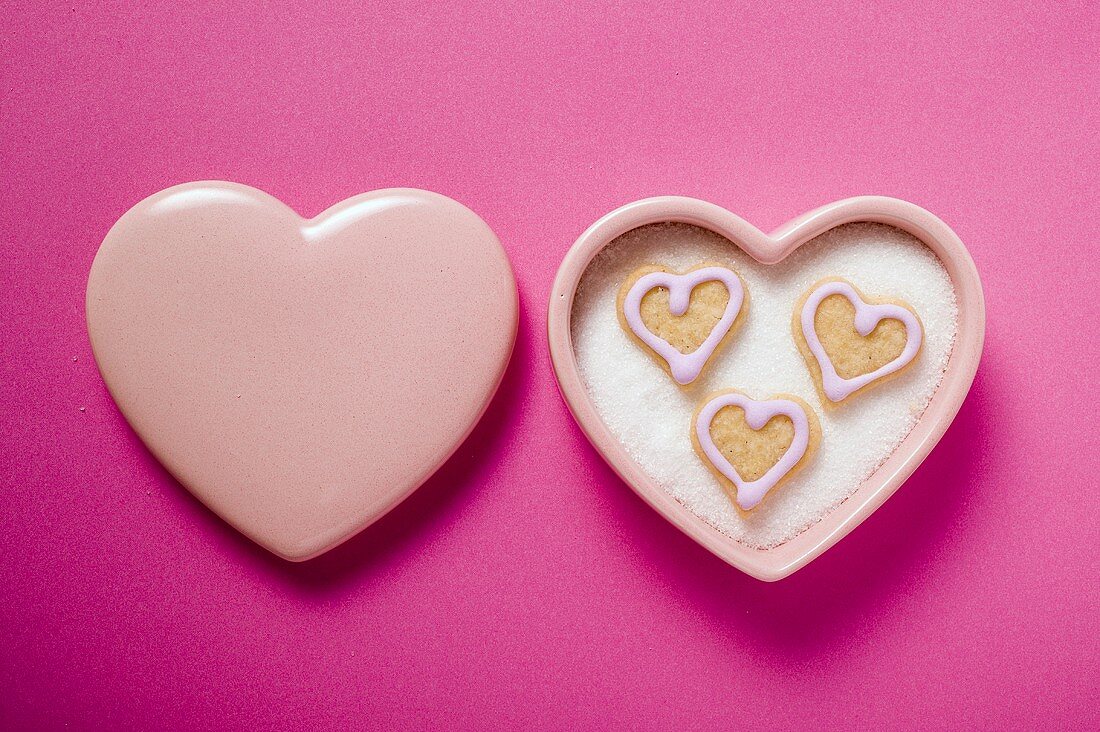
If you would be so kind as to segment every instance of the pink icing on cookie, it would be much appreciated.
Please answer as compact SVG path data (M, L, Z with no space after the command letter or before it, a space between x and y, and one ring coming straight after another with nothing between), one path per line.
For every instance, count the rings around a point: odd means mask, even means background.
M740 279L735 272L726 268L714 266L698 269L681 275L664 272L655 272L642 276L628 291L623 304L625 318L633 333L665 360L675 381L682 385L690 383L698 377L707 361L734 323L744 301L744 290ZM696 286L711 281L722 282L729 293L729 300L722 317L701 345L690 354L683 354L672 345L649 330L643 322L640 310L642 299L650 291L659 287L668 288L670 313L677 317L682 316L688 309L691 293Z
M793 401L781 399L758 401L739 393L726 393L717 396L705 404L697 416L695 425L696 437L705 455L720 473L729 479L737 488L736 502L744 511L755 507L778 482L791 471L807 452L810 436L809 420L801 405ZM791 419L794 427L794 438L785 453L763 476L753 481L744 481L714 442L710 434L711 423L719 411L728 406L740 407L744 410L746 423L754 430L762 429L774 416L784 415Z
M831 401L838 402L857 390L878 379L895 372L907 365L916 355L921 346L923 334L920 323L914 314L905 308L892 304L867 304L849 283L840 281L832 281L824 284L813 291L804 304L801 314L801 327L808 346L818 363L821 370L822 390ZM825 298L835 294L842 295L852 303L856 311L854 322L857 332L862 336L867 337L882 319L895 319L901 321L905 327L907 336L906 345L898 357L874 371L848 379L840 377L828 356L817 335L814 324L817 309Z

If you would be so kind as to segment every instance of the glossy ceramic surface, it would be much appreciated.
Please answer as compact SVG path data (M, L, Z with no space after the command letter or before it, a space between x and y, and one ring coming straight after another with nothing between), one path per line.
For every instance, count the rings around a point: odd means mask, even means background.
M176 478L210 508L256 542L288 560L304 560L330 549L370 524L410 494L447 459L476 424L500 382L513 347L517 325L517 292L509 262L495 235L476 214L449 198L416 189L379 190L346 200L314 218L304 220L279 201L253 188L224 182L198 182L170 188L138 203L112 227L94 260L87 288L87 324L96 360L115 402L147 446Z

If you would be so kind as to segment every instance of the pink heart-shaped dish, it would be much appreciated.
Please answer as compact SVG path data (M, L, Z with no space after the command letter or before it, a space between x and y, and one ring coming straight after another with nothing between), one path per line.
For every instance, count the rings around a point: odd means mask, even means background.
M886 197L857 197L830 204L796 218L769 236L722 207L694 199L679 197L657 197L631 203L607 215L591 226L568 252L558 272L551 295L548 318L549 346L561 393L583 431L619 476L658 512L704 547L748 574L770 582L788 576L827 550L883 504L927 456L955 417L976 373L984 338L984 303L978 273L964 245L945 223L916 205ZM914 236L940 260L954 290L958 312L955 335L941 380L914 426L877 468L840 504L792 538L767 548L757 548L738 542L690 510L647 474L602 420L577 363L572 324L575 297L583 275L596 256L615 239L639 227L667 222L687 224L716 232L761 265L777 265L805 243L837 227L858 222L885 224Z
M93 262L87 289L87 321L94 354L109 391L138 435L171 473L209 508L256 542L285 559L305 560L334 547L383 515L424 482L459 446L484 412L503 375L513 347L518 319L517 291L508 259L491 229L473 212L447 197L414 189L380 190L343 201L313 219L303 219L278 200L253 188L224 182L199 182L173 187L141 201L112 227Z

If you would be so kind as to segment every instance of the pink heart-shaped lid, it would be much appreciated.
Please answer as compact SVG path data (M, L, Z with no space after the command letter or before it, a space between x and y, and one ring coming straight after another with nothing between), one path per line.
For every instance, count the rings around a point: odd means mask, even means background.
M301 218L281 202L253 188L224 182L199 182L169 188L137 204L112 227L93 262L87 289L87 323L96 360L115 402L146 445L183 485L225 520L274 553L291 560L309 559L344 541L392 508L422 483L452 454L483 414L502 377L514 344L518 317L517 291L508 259L491 229L473 212L445 196L413 189L381 190L348 199L312 219Z

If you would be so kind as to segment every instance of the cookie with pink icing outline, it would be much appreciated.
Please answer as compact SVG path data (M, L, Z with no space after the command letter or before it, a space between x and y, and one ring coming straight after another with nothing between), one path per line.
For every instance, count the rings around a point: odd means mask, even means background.
M711 395L700 404L692 417L691 438L695 451L717 477L739 511L747 512L757 507L769 493L811 461L821 441L820 424L812 408L800 398L785 394L777 395L765 400L755 400L739 390L727 390Z
M650 265L636 269L624 282L618 295L618 317L623 328L680 386L688 386L698 378L711 359L728 341L744 322L748 309L748 291L738 272L719 264L705 263L682 273L676 273L662 266Z
M897 299L868 298L851 283L841 278L829 278L815 283L799 300L794 311L792 325L795 339L815 381L823 403L827 407L837 406L856 395L898 376L913 363L920 352L923 339L923 326L916 312L906 303Z

